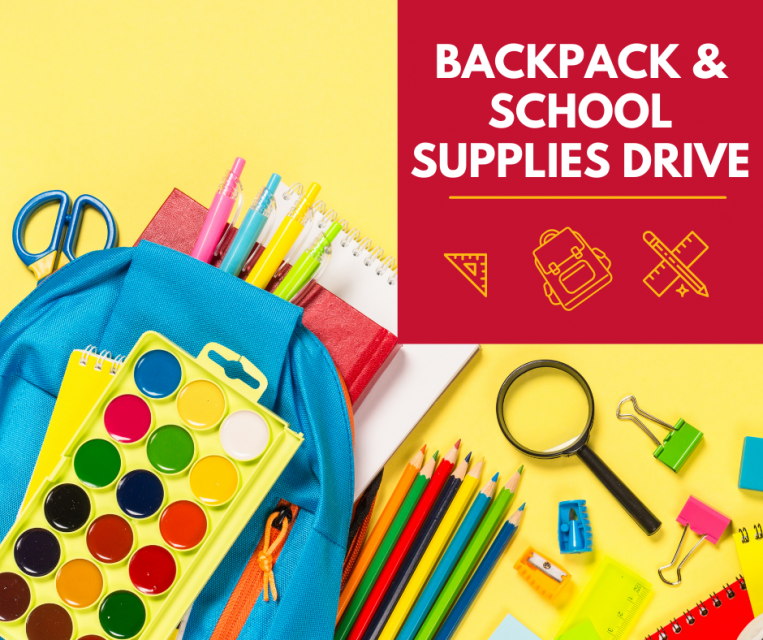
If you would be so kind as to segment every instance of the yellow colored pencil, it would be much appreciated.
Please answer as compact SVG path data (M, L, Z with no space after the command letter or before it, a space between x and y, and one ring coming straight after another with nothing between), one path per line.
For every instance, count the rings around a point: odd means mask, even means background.
M463 482L412 576L382 631L378 640L394 640L404 623L408 615L430 575L440 558L474 493L478 484L484 464L484 459L481 459L466 476Z
M337 619L338 623L362 579L380 544L387 532L394 518L423 465L426 444L411 460L402 473L399 481L384 508L373 530L369 535L356 562L355 566L345 586L340 595Z

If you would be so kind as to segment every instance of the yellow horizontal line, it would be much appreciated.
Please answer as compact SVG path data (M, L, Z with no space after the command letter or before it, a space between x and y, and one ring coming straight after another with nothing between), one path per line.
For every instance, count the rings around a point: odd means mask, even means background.
M725 200L728 196L703 196L699 195L677 196L661 196L657 195L641 196L615 195L595 195L585 196L567 195L563 196L525 195L489 196L449 196L449 199L464 200Z

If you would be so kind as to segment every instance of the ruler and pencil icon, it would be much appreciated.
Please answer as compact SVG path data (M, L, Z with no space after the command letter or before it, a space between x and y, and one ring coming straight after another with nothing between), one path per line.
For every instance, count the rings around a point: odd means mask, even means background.
M703 297L709 297L708 287L690 269L707 250L708 246L693 230L672 250L651 231L645 231L642 238L661 259L660 263L644 278L644 283L659 297L672 288L677 281L682 280L680 287L675 290L683 297L688 291L693 291Z

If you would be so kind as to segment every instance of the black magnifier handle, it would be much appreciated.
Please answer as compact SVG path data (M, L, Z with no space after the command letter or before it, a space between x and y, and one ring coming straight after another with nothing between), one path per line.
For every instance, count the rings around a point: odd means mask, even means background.
M585 445L576 452L579 457L605 486L646 534L651 536L658 531L662 523L619 478L599 456L586 445Z

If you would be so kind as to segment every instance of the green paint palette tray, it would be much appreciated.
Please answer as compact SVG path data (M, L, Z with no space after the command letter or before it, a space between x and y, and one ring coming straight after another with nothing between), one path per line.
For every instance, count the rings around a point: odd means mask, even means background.
M208 344L196 359L155 332L145 332L70 442L51 476L41 485L0 546L0 636L6 640L138 640L166 640L300 446L304 438L290 430L287 423L257 402L267 387L267 379L254 365L219 344ZM227 376L221 363L237 361L258 387Z

